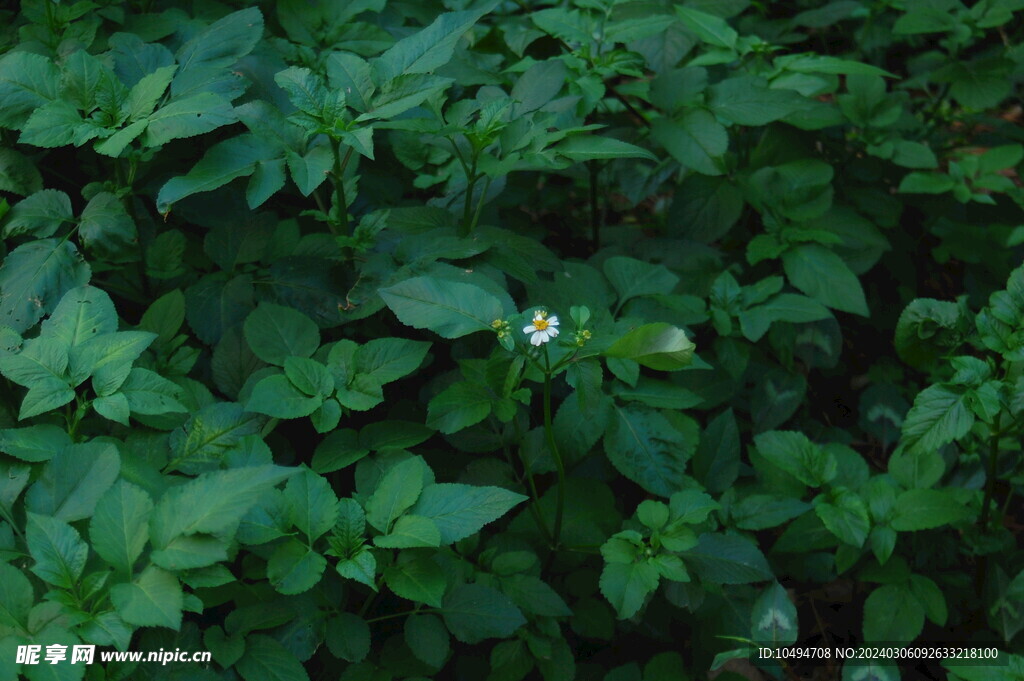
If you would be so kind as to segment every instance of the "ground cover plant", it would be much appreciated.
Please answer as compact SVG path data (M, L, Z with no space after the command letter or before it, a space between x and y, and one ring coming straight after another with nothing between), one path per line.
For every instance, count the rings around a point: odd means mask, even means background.
M404 679L649 681L794 679L1006 681L1024 679L1024 554L1021 550L1024 405L1024 254L1021 0L547 1L241 0L25 0L0 9L0 678L377 681ZM999 665L969 652L960 660L755 660L751 649L780 646L857 646L869 642L999 650ZM27 664L17 647L56 644L124 651L210 650L212 663Z

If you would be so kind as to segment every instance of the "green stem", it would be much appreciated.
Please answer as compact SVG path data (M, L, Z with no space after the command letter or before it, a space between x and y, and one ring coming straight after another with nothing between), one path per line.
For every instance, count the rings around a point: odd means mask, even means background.
M10 510L4 505L0 503L0 517L10 525L14 533L27 545L27 540L23 532L15 522Z
M422 613L427 613L440 612L439 610L431 608L423 609L424 610L418 609L410 610L402 612L389 614L366 620L368 624L370 623L392 619Z
M545 541L550 545L551 543L551 533L539 509L540 496L535 483L529 463L522 455L522 448L520 447L519 451L520 455L520 459L532 498L532 502L529 507L534 520L542 534ZM518 422L514 417L512 423L516 430L517 439L520 443L523 438L523 434Z
M994 498L998 451L998 444L1001 434L999 427L1001 414L997 414L993 425L989 443L988 471L986 477L986 485L979 522L982 531L986 531L988 526L990 507Z
M593 161L587 164L589 172L589 190L591 233L592 249L596 252L600 247L600 227L599 210L598 187L598 170Z
M467 177L467 184L462 223L460 236L465 237L469 235L472 229L471 222L474 190L476 183L479 178L476 173L477 163L477 158L475 154L471 163L470 171Z
M343 234L350 235L350 230L347 202L344 187L344 173L353 152L353 147L348 147L343 159L340 152L340 141L332 138L331 142L334 156L334 170L332 174L332 178L335 197L335 205L337 209ZM337 234L333 223L329 223L333 233Z
M487 177L482 191L468 231L472 234L479 222L479 220L486 197L488 191L491 183L491 178Z
M549 370L545 374L543 394L544 426L550 452L555 462L558 475L558 482L555 519L552 535L552 550L557 549L559 545L565 504L565 483L566 475L564 463L557 447L553 431L552 422L551 394L552 386L552 378L547 346L545 344L545 360Z

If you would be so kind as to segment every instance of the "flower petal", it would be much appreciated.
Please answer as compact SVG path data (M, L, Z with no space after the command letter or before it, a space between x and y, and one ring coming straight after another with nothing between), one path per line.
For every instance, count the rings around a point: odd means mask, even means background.
M559 324L558 317L556 316L551 316L547 321L550 326L558 326Z
M523 328L523 332L527 334L530 334L538 331L538 330L534 325L530 325Z
M548 335L553 338L559 335L559 331L557 328L549 327L547 330Z
M540 346L544 342L546 342L546 336L541 332L537 332L531 336L530 341L532 345L536 346Z

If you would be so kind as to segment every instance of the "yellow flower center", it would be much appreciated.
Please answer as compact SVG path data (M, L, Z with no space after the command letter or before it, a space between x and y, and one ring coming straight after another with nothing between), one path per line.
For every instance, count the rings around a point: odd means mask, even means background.
M548 328L549 324L547 320L538 318L533 320L533 325L538 331L542 331Z

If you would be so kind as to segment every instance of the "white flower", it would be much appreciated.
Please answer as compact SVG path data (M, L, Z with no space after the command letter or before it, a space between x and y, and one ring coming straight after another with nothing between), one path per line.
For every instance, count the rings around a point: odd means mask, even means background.
M524 327L523 332L527 334L531 334L530 341L532 345L538 346L549 341L554 337L558 336L559 332L557 328L559 324L557 316L548 317L546 311L537 311L531 325Z

